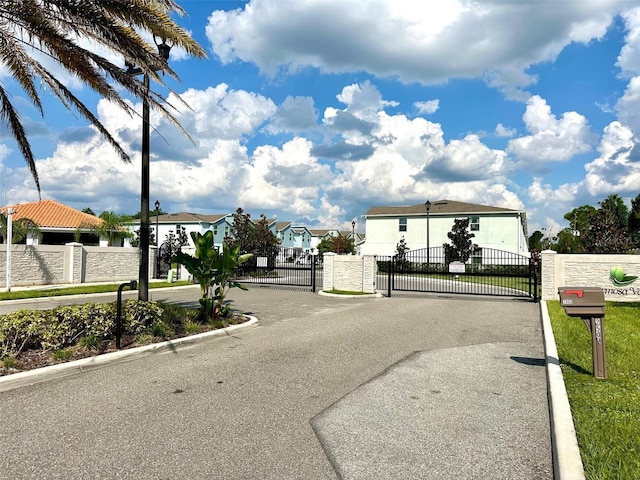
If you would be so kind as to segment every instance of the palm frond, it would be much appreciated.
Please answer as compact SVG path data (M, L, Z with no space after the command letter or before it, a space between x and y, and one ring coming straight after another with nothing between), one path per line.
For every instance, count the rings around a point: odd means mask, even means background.
M92 112L63 84L28 52L33 49L49 56L63 68L101 96L117 104L131 115L136 113L123 98L121 90L138 98L147 100L152 108L159 111L190 138L170 110L175 108L158 93L146 88L141 80L127 73L119 66L80 44L81 40L89 40L95 45L119 54L127 63L134 64L159 85L164 86L163 74L178 78L165 59L157 53L155 46L144 40L137 31L146 31L182 49L197 58L207 58L204 49L182 28L171 19L170 13L185 14L184 10L173 0L0 0L0 60L40 112L44 113L37 87L39 83L46 85L67 109L75 109L96 128L115 149L123 160L129 161L128 155ZM5 90L0 86L0 117L9 127L31 172L39 193L40 187L35 160L22 123ZM113 87L114 81L121 89Z

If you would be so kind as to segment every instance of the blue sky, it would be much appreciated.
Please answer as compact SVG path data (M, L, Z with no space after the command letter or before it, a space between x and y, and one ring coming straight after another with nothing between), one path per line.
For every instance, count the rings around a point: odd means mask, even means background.
M364 231L363 215L370 206L413 204L446 199L526 210L530 232L544 228L553 232L568 225L562 216L579 205L593 205L615 192L628 202L640 193L640 150L636 147L640 125L640 1L459 1L419 2L404 0L285 0L213 1L181 0L189 16L177 19L208 52L208 60L193 60L174 48L170 61L182 82L166 81L190 106L177 115L194 142L190 143L178 129L152 111L151 158L151 204L157 199L168 212L227 213L241 207L256 217L264 215L311 226L350 229L352 219ZM41 118L0 65L0 82L13 94L36 154L43 196L75 207L130 213L139 211L141 118L129 116L61 72L60 77L81 97L133 157L131 165L123 164L112 149L77 115L67 112L55 99L45 96L45 117ZM12 204L38 200L36 188L6 127L0 124L1 203Z

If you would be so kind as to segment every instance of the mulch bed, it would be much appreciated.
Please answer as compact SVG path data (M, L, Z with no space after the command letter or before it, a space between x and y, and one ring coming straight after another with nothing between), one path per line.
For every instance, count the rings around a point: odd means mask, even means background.
M46 366L64 363L80 359L117 351L115 339L110 339L102 342L97 349L88 349L82 346L78 345L65 348L69 353L68 357L64 359L56 359L51 350L26 350L16 357L17 367L6 369L2 363L0 363L0 377L12 374L44 367ZM189 333L185 331L176 331L173 336L161 337L147 337L148 341L140 343L135 335L123 335L121 339L121 350L129 349L155 343L160 343L166 341L215 330L224 326L213 326L209 324L202 324L199 332ZM228 325L234 325L243 323L251 319L244 315L236 315L229 320Z

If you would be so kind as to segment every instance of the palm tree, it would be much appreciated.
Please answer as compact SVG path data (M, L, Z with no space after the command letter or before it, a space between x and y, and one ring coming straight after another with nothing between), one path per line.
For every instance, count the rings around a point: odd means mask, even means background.
M73 108L92 124L115 149L125 162L130 162L129 156L98 119L67 87L32 55L33 51L41 52L103 97L117 104L131 115L135 113L133 107L125 102L120 92L124 91L138 98L147 100L150 106L160 111L179 127L177 120L167 109L172 106L160 95L146 88L143 82L106 58L80 45L88 40L99 48L118 54L129 64L135 64L141 71L160 85L164 85L162 74L166 73L177 79L177 75L152 45L141 37L138 31L145 31L199 58L207 58L203 48L168 16L173 11L183 16L184 10L173 0L0 0L0 65L7 69L42 115L44 114L38 86L43 86L57 97L67 109ZM0 82L0 116L13 134L40 193L40 185L34 157L22 122L9 94Z
M89 230L93 234L101 238L106 238L108 246L119 245L121 240L129 238L133 238L134 235L123 225L131 220L131 216L118 214L112 211L104 211L98 216L102 221L99 223L84 223L78 226L75 233L78 237L81 231Z
M39 226L32 220L28 218L19 218L17 219L12 219L12 243L17 243L21 241L30 234L39 236L40 232ZM7 243L8 218L6 214L0 211L0 238L2 238L2 243Z

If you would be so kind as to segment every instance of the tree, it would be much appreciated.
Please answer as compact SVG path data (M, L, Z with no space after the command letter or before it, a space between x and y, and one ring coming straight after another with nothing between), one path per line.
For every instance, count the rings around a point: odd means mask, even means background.
M354 251L354 239L350 238L349 239L340 234L336 236L325 236L319 243L317 248L321 258L324 253L331 252L338 254L352 254Z
M530 251L542 251L542 240L544 237L544 233L539 230L534 231L528 240L528 246Z
M130 244L132 247L136 247L136 248L140 246L140 229L136 229L134 232L134 237L131 239ZM149 230L149 245L155 245L155 233L151 230Z
M32 219L22 217L24 218L12 219L12 243L18 243L25 239L28 235L39 236L41 232L39 226ZM2 239L2 244L7 243L8 217L5 213L0 211L0 236Z
M455 219L452 229L447 235L451 242L450 244L443 244L445 256L445 262L450 263L454 261L465 262L471 257L474 247L475 247L471 240L476 235L468 231L469 223L469 218L462 219Z
M95 214L93 210L89 207L85 207L82 211L84 213L95 216Z
M576 231L571 228L564 228L558 233L557 238L557 244L553 246L555 251L562 254L574 253L578 253L582 251L583 247L582 240L576 235Z
M241 253L249 253L255 251L255 236L254 234L255 226L253 222L250 218L250 214L245 214L242 208L238 208L232 216L233 220L229 237L225 238L225 243L231 247L239 246Z
M275 260L278 254L280 241L270 229L265 215L261 213L260 220L255 225L253 231L253 253L257 256L267 257L269 267L275 266Z
M640 194L631 200L631 209L629 213L628 222L628 228L632 245L637 248L640 246Z
M396 250L395 257L396 267L397 271L401 272L408 269L410 262L406 259L407 253L410 249L407 245L403 236L396 246Z
M171 264L174 257L181 251L182 247L188 245L188 239L185 227L181 227L179 230L178 228L175 234L172 229L166 234L164 243L162 244L161 255L162 260L167 264ZM212 248L213 246L213 240L212 242Z
M123 98L123 92L147 100L150 106L163 113L165 117L179 126L177 119L171 114L164 96L146 88L143 81L111 62L109 58L119 57L136 66L146 75L160 85L164 85L163 74L178 77L154 46L144 40L138 31L147 32L183 49L189 54L199 58L206 58L206 53L198 43L169 17L170 11L183 15L185 11L173 0L24 0L0 0L0 63L16 81L39 112L45 115L40 92L55 95L68 110L72 108L92 124L115 149L123 161L130 162L129 156L101 122L78 97L74 95L54 73L37 60L32 51L41 52L56 62L56 66L64 70L103 97L117 104L131 116L135 115L134 106ZM14 137L31 173L39 193L40 185L34 157L19 111L12 102L12 95L0 84L0 116ZM108 53L104 56L94 53L101 50Z
M628 217L628 212L625 205L621 208L619 203L620 197L614 194L599 203L601 207L589 216L589 224L587 229L582 237L582 242L587 253L625 253L629 247L629 236L627 227Z
M118 214L112 211L103 211L98 217L103 221L98 224L90 223L84 223L79 225L76 230L76 234L78 237L81 230L87 230L101 238L106 238L108 246L120 246L123 239L133 238L133 235L124 225L132 219L127 214Z

